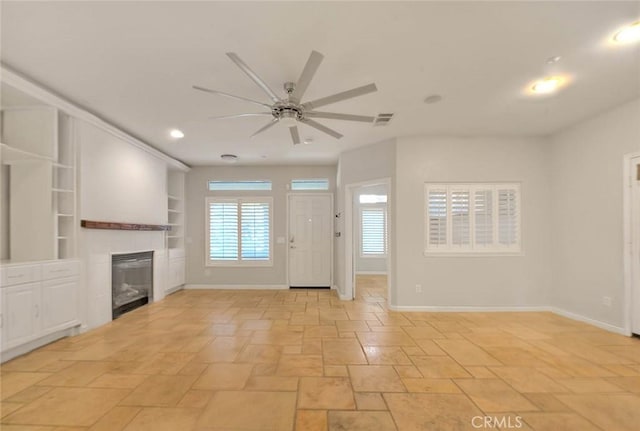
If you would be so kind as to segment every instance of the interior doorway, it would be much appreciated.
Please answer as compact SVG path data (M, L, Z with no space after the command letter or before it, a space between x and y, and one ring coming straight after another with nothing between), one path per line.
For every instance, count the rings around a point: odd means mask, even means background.
M288 204L289 211L288 218L288 275L290 287L317 287L330 288L332 275L332 247L333 241L332 194L290 194Z
M390 179L380 179L361 183L346 185L345 194L345 289L344 295L348 298L362 297L368 301L379 302L388 302L389 296L390 262L390 243L389 239L390 223Z

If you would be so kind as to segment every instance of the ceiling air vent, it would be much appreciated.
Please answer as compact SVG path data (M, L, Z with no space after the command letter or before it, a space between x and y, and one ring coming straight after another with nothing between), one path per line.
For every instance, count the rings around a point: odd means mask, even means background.
M379 114L378 114L374 121L373 125L376 126L386 126L390 122L394 115L393 113L381 113Z

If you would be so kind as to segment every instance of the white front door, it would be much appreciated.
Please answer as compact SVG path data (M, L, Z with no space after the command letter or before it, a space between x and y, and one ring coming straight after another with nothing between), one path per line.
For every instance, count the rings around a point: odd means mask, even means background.
M332 216L332 196L327 194L317 195L289 195L289 235L288 239L289 255L289 285L293 287L330 287L331 283Z
M636 334L640 334L640 157L631 159L631 226L630 233L632 237L630 240L632 249L631 258L631 318L632 332Z

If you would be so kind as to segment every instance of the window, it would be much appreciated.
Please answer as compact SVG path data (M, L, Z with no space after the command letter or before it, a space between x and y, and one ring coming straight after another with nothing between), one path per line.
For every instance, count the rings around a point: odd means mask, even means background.
M484 252L495 253L517 253L521 251L520 236L520 184L425 184L425 253L446 253L465 252L480 253Z
M383 203L387 203L387 195L364 194L363 194L359 196L359 202L362 204L370 204Z
M291 190L308 190L329 190L329 179L293 179L291 182Z
M238 264L253 265L270 265L272 261L271 246L271 218L272 198L207 198L206 202L207 216L207 260L210 265L234 265Z
M254 181L208 181L208 187L209 191L268 191L272 190L272 182L267 180L258 180Z
M364 206L360 208L361 231L361 236L360 247L361 257L384 257L387 253L387 226L386 207L379 205L374 206Z

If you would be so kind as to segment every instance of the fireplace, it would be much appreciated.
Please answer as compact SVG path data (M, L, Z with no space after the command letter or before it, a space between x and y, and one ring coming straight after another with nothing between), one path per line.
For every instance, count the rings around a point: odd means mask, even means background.
M112 255L112 318L115 319L125 313L148 303L152 300L153 290L153 251L145 252Z

